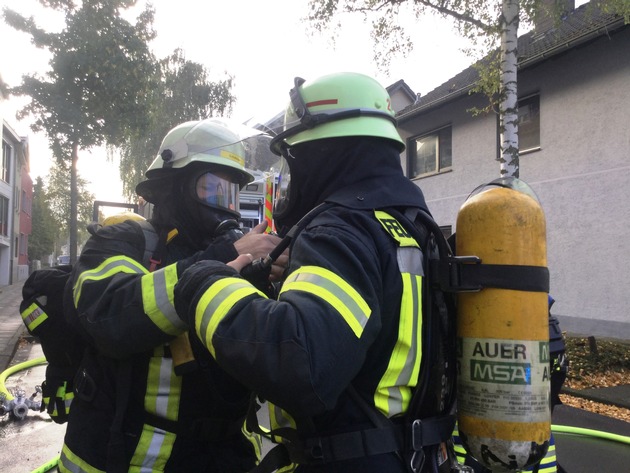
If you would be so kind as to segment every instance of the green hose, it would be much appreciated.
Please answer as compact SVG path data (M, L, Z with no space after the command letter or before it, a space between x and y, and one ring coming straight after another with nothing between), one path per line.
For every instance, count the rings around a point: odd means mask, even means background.
M46 357L39 357L37 358L16 364L8 368L0 374L0 396L4 395L5 400L10 401L14 399L13 395L6 389L6 379L17 372L30 368L34 366L47 363ZM49 471L56 467L59 459L59 454L32 472L33 473L44 473Z
M630 437L596 430L562 425L552 425L551 428L553 432L566 433L587 436L624 443L626 444L630 444Z
M0 374L0 395L3 394L5 399L10 401L14 399L13 395L6 389L5 383L7 378L11 375L19 371L38 365L47 363L46 357L39 357L34 359L13 365Z
M619 442L626 444L630 444L630 437L591 429L560 425L551 425L551 431L559 433L565 433L586 436ZM0 394L4 394L7 400L15 399L8 391L5 386L6 379L11 375L19 371L38 365L47 363L45 356L19 363L8 368L0 374ZM59 454L46 463L30 473L45 473L57 466L59 458Z
M60 455L57 455L46 463L31 472L32 473L45 473L51 470L56 467L57 467L59 458L60 458Z

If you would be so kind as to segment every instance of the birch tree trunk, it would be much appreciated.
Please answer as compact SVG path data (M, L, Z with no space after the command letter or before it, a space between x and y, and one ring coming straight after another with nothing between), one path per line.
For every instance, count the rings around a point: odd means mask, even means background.
M519 0L503 0L502 13L500 18L501 34L501 81L502 97L500 105L500 128L501 150L499 161L501 177L519 177L518 112L517 69L518 52L517 45L519 18Z
M77 173L78 153L79 143L75 141L72 147L71 172L70 205L69 245L69 249L70 263L75 265L77 258L78 223L77 225L78 215L78 194Z

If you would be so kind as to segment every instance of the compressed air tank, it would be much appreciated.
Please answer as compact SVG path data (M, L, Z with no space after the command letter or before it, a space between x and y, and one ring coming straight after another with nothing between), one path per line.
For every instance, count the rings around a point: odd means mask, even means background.
M457 335L458 339L458 385L457 402L459 435L468 453L495 473L517 471L540 461L546 453L551 432L548 307L548 294L542 291L485 287L479 291L458 293ZM511 178L499 180L501 185L487 186L464 202L457 216L456 255L474 255L480 257L481 264L546 267L546 225L543 211L535 195L523 181Z

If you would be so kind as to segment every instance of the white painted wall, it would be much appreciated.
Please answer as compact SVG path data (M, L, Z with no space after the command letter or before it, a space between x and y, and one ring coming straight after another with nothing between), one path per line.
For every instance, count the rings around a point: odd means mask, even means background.
M623 32L573 50L519 73L519 97L540 92L541 134L541 150L520 156L520 178L532 186L540 199L547 218L548 265L551 273L551 292L557 301L553 312L560 317L562 329L574 333L630 339L630 53L630 27ZM474 187L499 177L499 163L495 161L497 124L495 116L473 118L466 110L478 102L479 98L465 97L459 101L403 123L400 130L404 138L424 133L451 122L453 131L453 166L451 172L415 180L425 193L430 209L440 225L455 225L458 209Z

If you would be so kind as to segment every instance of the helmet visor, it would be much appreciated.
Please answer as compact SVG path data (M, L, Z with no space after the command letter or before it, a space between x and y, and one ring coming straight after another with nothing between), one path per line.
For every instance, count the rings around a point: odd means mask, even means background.
M233 211L238 211L238 202L239 184L232 181L226 177L222 177L221 173L205 172L196 179L195 190L196 197L203 204Z
M292 158L286 158L281 160L280 170L278 176L274 200L274 210L273 208L274 217L278 216L282 216L289 206L290 174L290 168L287 160Z

